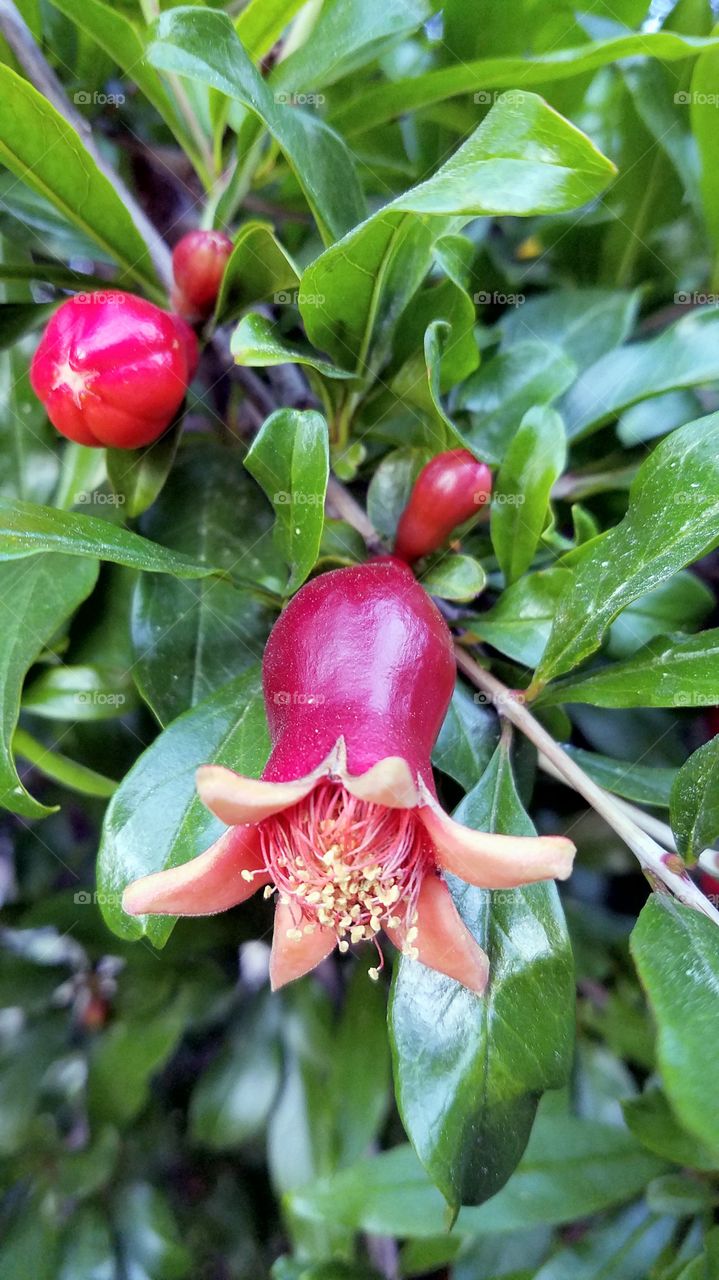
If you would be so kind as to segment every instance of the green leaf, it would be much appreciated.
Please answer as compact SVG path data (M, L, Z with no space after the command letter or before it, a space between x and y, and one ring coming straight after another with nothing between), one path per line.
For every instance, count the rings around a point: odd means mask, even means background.
M547 520L550 494L555 481L563 470L566 458L566 442L563 424L558 414L549 408L539 407L529 410L523 417L518 430L511 441L493 488L491 512L491 535L496 555L509 586L530 567Z
M282 1078L282 1064L276 1017L266 997L244 1011L239 1022L233 1029L207 1070L202 1073L193 1090L190 1105L190 1128L193 1141L216 1150L231 1150L262 1131L266 1124Z
M286 364L292 362L308 366L326 378L335 379L352 379L354 375L329 363L310 349L286 342L279 336L271 322L263 316L253 313L242 318L232 336L231 351L237 364L264 367ZM285 301L292 302L292 295L287 292Z
M483 122L449 160L427 180L390 202L308 266L302 276L301 293L325 299L322 306L300 306L308 336L317 348L328 353L336 363L365 374L371 345L383 352L395 320L417 288L428 268L432 240L454 227L446 224L448 215L461 215L464 220L476 215L548 213L576 207L601 192L612 177L612 166L584 136L535 95L526 94L519 105L506 98L499 100Z
M515 86L546 85L609 65L624 57L653 56L663 61L681 60L713 46L715 41L679 36L672 31L626 34L583 44L575 48L562 48L534 55L523 53L518 57L499 57L457 62L451 65L374 87L371 94L363 93L338 107L333 114L333 121L345 134L363 131L408 112L464 94L476 94L476 102L485 103L493 98L489 90L511 88ZM520 100L531 95L517 91L514 96Z
M336 1164L339 1168L348 1165L365 1155L378 1136L389 1107L391 1075L386 1023L386 1004L385 993L381 985L369 985L364 964L358 964L355 969L346 992L342 1013L332 1043L332 1058L327 1091L333 1122Z
M680 390L667 392L636 403L621 414L616 429L618 439L627 448L643 443L661 436L695 418L702 411L702 406L697 395L693 392Z
M117 1273L115 1252L109 1225L104 1216L94 1208L86 1207L79 1214L74 1215L63 1252L62 1260L56 1280L113 1280Z
M95 665L65 664L42 669L23 694L22 709L46 719L79 722L114 719L133 709L137 701L131 681L125 671L105 665L100 654Z
M192 1258L183 1241L169 1204L161 1192L148 1183L137 1182L119 1188L112 1198L118 1236L121 1241L124 1269L127 1274L140 1280L183 1280L192 1269Z
M719 51L709 48L697 58L691 83L691 92L687 96L691 103L691 127L700 162L699 188L707 230L714 247L715 261L719 248L719 145L716 128L714 97L719 69ZM716 269L712 287L717 285Z
M198 159L197 144L160 77L146 60L146 40L138 27L119 8L97 0L52 0L52 4L88 34L131 78L169 127L180 145L202 173L202 161Z
M607 640L606 653L613 658L622 658L630 656L656 636L667 635L674 631L693 632L714 608L715 602L713 593L694 573L682 571L676 574L628 606L611 625Z
M694 752L678 772L672 791L670 810L671 822L679 853L690 861L695 861L704 849L713 845L719 836L719 735L714 737Z
M544 705L566 702L585 703L606 707L691 707L713 705L719 702L719 628L677 640L658 636L627 661L601 667L595 672L555 683L545 689L538 700Z
M121 911L121 895L127 884L144 874L181 864L203 852L222 831L222 826L202 804L195 791L195 772L200 763L222 763L246 775L260 776L269 748L259 674L255 668L229 682L209 698L174 721L141 756L120 785L107 810L98 860L98 887L104 916L109 927L122 938L135 939L145 934L156 946L164 946L176 922L170 917L129 917Z
M490 610L477 616L473 621L472 628L482 639L507 656L530 667L535 667L539 661L546 645L560 598L571 581L570 571L560 568L552 568L528 575L504 591Z
M719 540L719 413L686 425L662 441L642 466L630 489L629 511L622 521L582 550L573 580L560 601L550 638L537 673L537 682L545 681L573 667L597 648L607 627L623 608L711 549Z
M473 601L483 590L486 584L486 574L481 565L471 556L449 553L428 568L421 576L420 580L422 585L429 594L448 600L463 602Z
M429 1175L455 1210L463 1203L478 1204L492 1196L506 1183L526 1147L541 1092L565 1084L571 1067L574 1033L574 982L571 950L555 886L547 882L516 890L491 892L464 885L452 877L449 884L463 919L490 957L490 981L481 999L452 980L403 957L396 971L390 1014L396 1093L404 1127ZM484 776L458 808L457 818L475 829L525 835L534 829L517 796L507 750L500 744Z
M689 1132L714 1148L719 1148L719 1112L707 1103L707 1081L714 1079L716 1035L718 1030L719 950L717 946L717 926L703 914L668 897L653 894L643 909L631 937L632 955L657 1023L657 1055L667 1096L680 1122Z
M63 556L45 555L0 564L0 686L2 693L0 704L0 805L25 817L36 818L46 816L51 810L34 800L21 784L13 759L12 742L18 718L23 680L34 661L62 625L91 593L97 579L99 566L96 561L78 561Z
M329 0L321 9L309 39L280 62L271 76L271 84L278 89L318 89L330 84L378 57L386 45L418 29L431 15L437 5L429 0Z
M638 292L592 287L553 290L545 294L528 298L520 306L508 307L498 325L502 338L502 346L508 350L519 342L540 341L553 349L559 346L580 371L586 368L624 341L632 331L640 300Z
M328 243L339 237L364 216L364 202L352 159L344 142L319 118L279 101L250 60L225 13L185 6L162 13L156 27L156 38L148 50L149 62L162 70L176 73L208 85L240 103L259 118L283 151L303 190L324 241Z
M80 557L98 558L135 569L192 579L218 575L221 571L217 568L199 564L176 554L132 532L95 517L19 501L11 502L0 498L0 559L23 558L49 551L56 551Z
M233 250L227 264L218 296L215 313L216 322L223 323L235 318L242 310L260 301L271 300L282 302L299 284L299 274L286 251L274 235L270 224L256 220L243 223L235 238Z
M235 19L235 28L243 45L252 58L256 58L267 52L280 36L291 20L306 0L250 0Z
M719 318L715 308L692 311L659 336L625 346L610 352L581 374L562 404L569 440L581 438L598 429L638 402L678 389L697 387L719 379Z
M146 245L119 196L84 147L77 133L35 88L5 65L0 65L0 160L18 177L53 204L62 215L88 235L122 268L127 277L153 292L157 292L157 280Z
M291 593L300 587L316 563L319 551L324 521L324 504L329 474L329 447L326 419L314 411L279 409L266 420L246 456L244 464L260 485L273 505L276 517L275 535L277 547L291 570L287 591Z
M516 1172L504 1188L485 1205L461 1209L454 1231L466 1236L525 1230L535 1225L572 1222L633 1198L667 1166L643 1149L631 1134L616 1126L548 1113L538 1115L526 1152ZM329 1220L375 1234L414 1238L434 1236L447 1231L447 1208L441 1196L419 1164L410 1147L404 1145L341 1172L289 1197L291 1208L299 1217L318 1222Z
M519 343L507 352L501 352L485 364L463 384L458 393L458 406L471 412L471 425L462 432L477 457L492 463L501 463L509 444L526 413L536 406L547 406L557 399L573 381L576 373L575 364L558 348L534 341Z
M0 350L11 346L23 336L44 324L55 310L57 306L56 302L45 303L25 302L0 302Z
M181 435L181 422L170 429L158 440L144 448L135 450L123 449L107 449L106 454L107 475L113 490L126 518L133 519L142 514L155 500L163 487L174 461Z
M143 574L137 579L133 600L131 628L134 657L133 672L140 692L164 725L260 660L273 616L258 595L259 584L266 583L281 591L285 569L274 551L270 537L271 515L262 495L245 470L239 454L205 438L183 447L164 491L143 522L145 532L199 563L216 563L229 573L236 569L244 579L257 585L254 590L239 589L227 580L213 577L190 583L165 575Z
M648 1087L641 1096L623 1101L622 1108L625 1120L631 1130L648 1149L663 1158L681 1166L702 1170L712 1171L719 1168L719 1148L713 1149L683 1128L670 1107L665 1094L658 1087Z
M388 538L394 538L400 517L409 500L413 485L420 471L433 455L432 448L404 447L388 454L375 470L368 489L367 508L369 519L378 532Z
M0 350L0 496L45 502L52 492L58 472L58 460L55 448L57 437L47 422L44 410L32 391L29 380L29 365L32 349L29 343L21 342L9 350Z
M467 791L471 789L487 768L496 748L499 731L496 717L488 705L484 695L477 692L470 693L466 686L458 681L449 707L432 754L432 762L435 767L456 780Z
M659 766L650 766L607 756L566 744L563 749L596 782L607 790L637 803L660 807L669 808L671 790L677 775L677 769Z
M13 751L30 762L46 776L67 789L82 795L106 799L112 795L118 785L115 781L43 745L22 729L16 729L13 740Z

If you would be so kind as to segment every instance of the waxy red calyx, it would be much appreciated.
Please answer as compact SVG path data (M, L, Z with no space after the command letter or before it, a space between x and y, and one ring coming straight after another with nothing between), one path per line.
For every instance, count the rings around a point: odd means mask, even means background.
M81 445L133 449L152 443L166 430L180 408L198 363L197 338L185 321L132 294L111 290L77 295L63 303L50 320L33 357L30 373L32 388L45 407L51 422L61 434Z
M224 232L198 229L187 233L182 237L173 250L172 261L175 288L173 292L173 303L180 314L189 320L204 319L211 313L214 307L226 266L233 249L233 243Z
M399 521L395 542L395 555L410 563L439 549L446 541L454 529L474 515L489 501L492 489L492 475L486 464L479 462L467 450L457 449L437 455L426 464L415 481L409 501Z
M131 914L205 915L233 907L261 888L277 900L270 974L275 989L311 970L334 949L373 940L381 930L406 954L482 993L488 978L488 959L458 914L441 872L445 870L485 888L508 888L570 873L575 847L563 837L511 837L468 830L444 813L437 799L429 757L453 693L456 675L450 632L438 610L406 566L387 556L364 565L332 571L305 585L284 610L270 635L263 662L263 684L273 752L259 781L244 777L221 765L202 766L196 778L203 803L229 828L204 854L182 866L144 877L126 888L123 907Z

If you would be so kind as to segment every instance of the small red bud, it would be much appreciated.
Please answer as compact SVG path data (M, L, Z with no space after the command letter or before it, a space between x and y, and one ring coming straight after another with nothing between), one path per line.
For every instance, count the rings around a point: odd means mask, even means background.
M179 409L198 364L197 338L185 321L136 296L115 290L77 295L63 303L50 320L33 357L30 374L33 390L45 407L51 422L61 434L82 445L133 449L151 443L164 432Z
M476 513L480 507L489 501L492 487L492 475L486 464L479 462L466 450L458 449L439 454L424 466L415 483L408 504L399 521L395 543L395 555L408 562L412 562L438 549L446 541L452 530Z
M172 263L176 288L173 292L173 304L181 315L188 319L203 318L209 315L214 306L227 262L232 252L233 244L227 235L219 231L195 230L183 236L173 250Z

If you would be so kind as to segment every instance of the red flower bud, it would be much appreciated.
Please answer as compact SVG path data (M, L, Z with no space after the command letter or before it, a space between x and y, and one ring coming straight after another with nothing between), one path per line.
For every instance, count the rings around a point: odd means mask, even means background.
M486 464L477 462L469 451L458 449L443 453L430 460L421 471L414 485L408 504L400 518L395 541L395 554L404 560L412 562L438 549L446 541L452 530L476 513L481 506L489 501L492 487L492 475Z
M172 261L176 289L173 293L173 302L179 312L188 319L203 318L210 314L214 306L227 262L233 250L232 241L223 232L206 230L194 230L183 236L173 250Z
M562 837L525 838L481 833L455 823L438 805L429 757L454 689L455 669L450 634L438 610L404 564L381 558L367 564L330 572L306 584L282 613L268 641L263 663L264 691L273 749L261 780L245 778L220 765L201 766L196 783L202 800L230 828L203 854L184 865L145 877L126 888L123 905L129 913L208 914L239 904L263 885L266 897L278 893L270 976L274 989L310 970L338 945L341 951L384 930L401 951L482 993L487 981L488 959L459 916L440 870L446 869L466 881L489 888L505 888L570 873L575 846Z
M181 406L198 361L197 339L185 321L134 295L116 291L77 295L62 304L49 322L33 358L30 375L32 387L59 433L80 444L132 449L151 443L164 432Z

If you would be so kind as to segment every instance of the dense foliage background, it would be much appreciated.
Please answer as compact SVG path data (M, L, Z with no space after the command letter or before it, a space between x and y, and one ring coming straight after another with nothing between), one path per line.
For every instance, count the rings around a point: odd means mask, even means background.
M25 1280L353 1280L422 1276L456 1280L709 1280L719 1274L718 902L707 876L719 827L719 633L715 621L719 513L719 33L709 0L597 0L580 11L564 0L266 0L176 8L156 0L2 0L0 18L0 885L0 1275ZM404 957L372 985L365 954L330 959L312 976L271 997L266 974L272 908L261 900L208 920L129 919L120 894L130 878L199 853L220 828L194 796L194 767L212 759L258 775L268 751L258 673L265 638L282 604L310 575L388 548L414 478L429 457L462 444L495 469L493 505L418 570L469 657L434 755L442 801L479 830L567 832L579 846L576 872L560 898L550 883L495 895L452 883L459 909L492 958L492 983L484 1000ZM28 385L28 364L42 327L63 297L113 283L168 306L169 246L196 224L225 228L235 243L184 415L158 443L140 452L82 448L56 436Z

